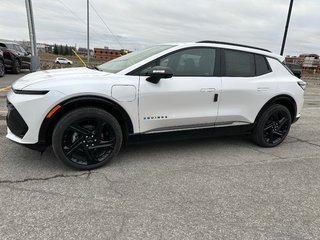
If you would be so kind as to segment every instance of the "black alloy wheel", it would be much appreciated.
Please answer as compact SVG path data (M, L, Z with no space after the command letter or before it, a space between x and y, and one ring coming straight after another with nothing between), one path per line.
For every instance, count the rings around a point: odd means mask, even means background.
M267 147L273 147L278 145L285 139L289 132L291 124L291 115L289 111L286 107L282 105L277 104L270 107L264 112L259 120L254 134L255 140L260 146Z
M4 64L0 59L0 77L3 77L5 74L5 68Z
M67 165L73 168L81 170L97 168L105 164L115 156L119 152L122 141L122 134L121 129L116 119L108 113L100 109L94 108L82 108L71 112L61 119L55 129L53 135L53 148L56 155L61 160Z

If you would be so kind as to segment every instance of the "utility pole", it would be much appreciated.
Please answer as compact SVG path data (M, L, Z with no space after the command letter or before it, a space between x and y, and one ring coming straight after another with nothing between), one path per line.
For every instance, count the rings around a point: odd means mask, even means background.
M87 0L87 63L91 62L90 61L90 51L89 36L89 0Z
M30 71L33 72L39 70L40 66L40 61L38 56L36 42L36 38L34 22L33 13L32 4L31 0L25 0L27 14L27 18L29 31L30 40L31 48L31 62Z
M283 55L286 41L288 29L290 21L292 9L293 3L294 0L290 0L290 2L287 18L284 34L283 39L281 50L280 56L281 55Z

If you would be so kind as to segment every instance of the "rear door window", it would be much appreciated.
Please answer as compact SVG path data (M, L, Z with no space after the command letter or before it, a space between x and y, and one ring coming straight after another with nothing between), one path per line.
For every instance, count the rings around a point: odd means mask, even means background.
M256 53L255 58L256 72L256 76L258 76L266 74L272 71L271 70L271 69L265 57L261 55L257 55Z
M224 61L225 71L224 76L231 77L253 77L255 74L255 65L254 54L240 51L232 50L226 50L225 48L224 53Z

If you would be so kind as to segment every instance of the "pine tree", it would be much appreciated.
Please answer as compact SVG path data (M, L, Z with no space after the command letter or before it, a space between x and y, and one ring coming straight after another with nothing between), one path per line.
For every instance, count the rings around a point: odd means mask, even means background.
M60 55L64 54L63 53L63 46L61 44L58 51L59 56Z
M58 55L58 48L56 44L54 46L53 53L57 55Z
M64 48L63 55L68 55L68 47L67 44Z

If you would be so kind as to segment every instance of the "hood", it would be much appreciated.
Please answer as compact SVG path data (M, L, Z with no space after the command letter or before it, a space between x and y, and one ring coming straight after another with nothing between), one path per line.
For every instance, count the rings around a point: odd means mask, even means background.
M51 70L40 71L34 73L28 74L18 80L12 84L12 87L17 90L22 90L27 87L33 85L41 83L40 85L43 86L47 85L50 86L54 82L56 82L60 80L65 81L72 81L76 80L77 82L81 83L81 81L87 81L91 78L104 77L110 74L110 73L100 71L91 69L84 67L79 68L70 68Z

